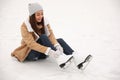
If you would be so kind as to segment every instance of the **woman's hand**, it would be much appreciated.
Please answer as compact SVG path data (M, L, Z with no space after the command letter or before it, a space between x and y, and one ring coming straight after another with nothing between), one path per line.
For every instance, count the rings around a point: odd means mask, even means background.
M55 48L60 51L63 52L63 50L62 46L58 43L54 45Z

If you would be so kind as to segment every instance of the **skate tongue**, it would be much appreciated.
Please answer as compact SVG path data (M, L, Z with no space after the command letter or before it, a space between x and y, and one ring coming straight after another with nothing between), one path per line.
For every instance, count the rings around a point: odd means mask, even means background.
M64 69L68 67L72 62L73 56L71 56L66 62L59 65L59 67Z

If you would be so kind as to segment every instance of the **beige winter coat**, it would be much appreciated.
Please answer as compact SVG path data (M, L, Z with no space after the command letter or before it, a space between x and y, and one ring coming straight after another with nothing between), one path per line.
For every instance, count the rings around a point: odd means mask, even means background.
M43 53L45 53L48 47L41 45L36 42L37 37L34 32L32 32L28 31L27 27L25 23L23 23L21 27L21 33L22 37L21 46L20 46L14 50L11 54L12 56L17 58L20 62L23 62L28 55L30 50L32 49L33 50ZM50 34L48 37L53 45L55 45L57 42L57 40L56 40L54 35L51 29L49 24L47 25L48 29L48 30Z

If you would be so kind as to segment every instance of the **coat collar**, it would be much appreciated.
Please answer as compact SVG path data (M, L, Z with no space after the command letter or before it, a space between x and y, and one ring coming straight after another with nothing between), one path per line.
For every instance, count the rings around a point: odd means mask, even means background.
M27 18L24 22L26 25L29 32L34 32L37 37L39 38L39 35L33 30L29 21L29 18ZM45 31L45 33L48 37L50 34L50 33L47 26L49 23L47 19L45 17L44 19Z

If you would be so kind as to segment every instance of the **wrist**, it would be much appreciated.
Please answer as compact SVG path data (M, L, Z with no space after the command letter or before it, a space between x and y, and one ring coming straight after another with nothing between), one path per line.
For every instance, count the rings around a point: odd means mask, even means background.
M61 44L57 43L53 46L56 47L60 45Z
M49 46L45 52L46 55L48 55L48 54L51 49Z

